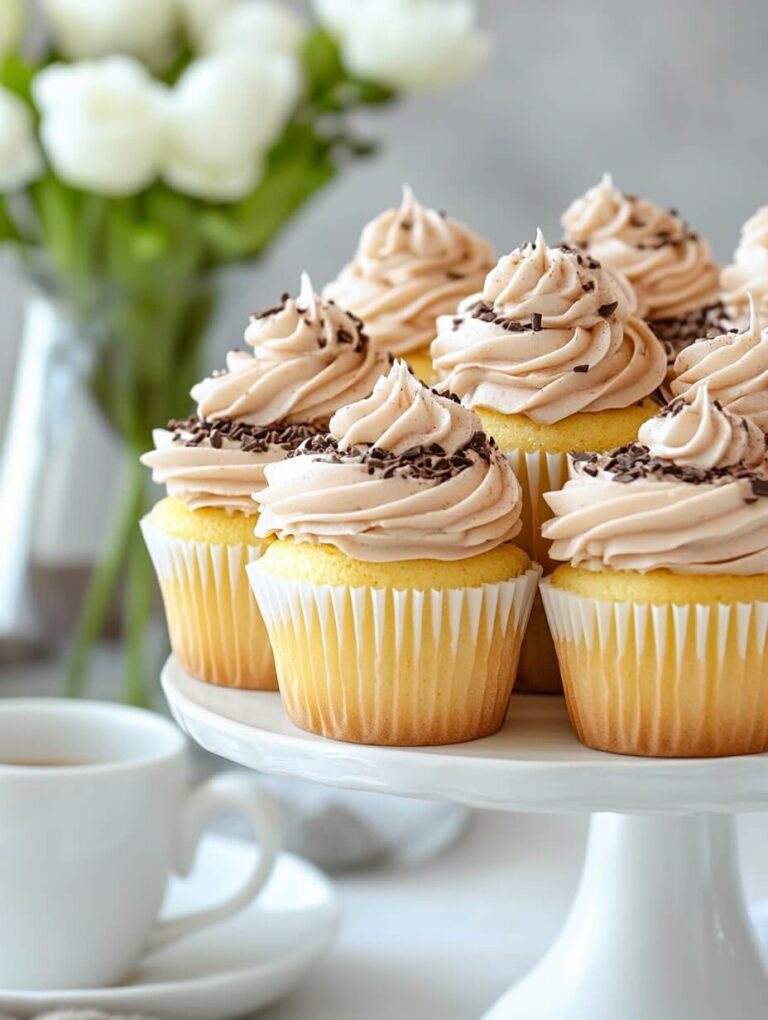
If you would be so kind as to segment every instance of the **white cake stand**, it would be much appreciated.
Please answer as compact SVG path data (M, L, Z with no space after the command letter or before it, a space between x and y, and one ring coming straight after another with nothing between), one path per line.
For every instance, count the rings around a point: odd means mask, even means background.
M498 735L467 744L427 749L391 749L339 743L305 733L289 723L277 694L220 689L193 680L170 658L162 675L164 691L177 722L193 739L209 751L258 771L302 777L329 785L417 797L444 799L480 808L535 812L587 812L593 815L583 876L571 913L559 937L535 968L490 1009L484 1020L718 1020L764 1020L768 1013L768 981L745 908L736 856L734 814L768 807L768 755L708 760L668 760L621 757L592 751L577 743L561 699L515 695L506 726ZM510 903L510 924L526 924ZM457 938L461 938L461 916L456 917Z

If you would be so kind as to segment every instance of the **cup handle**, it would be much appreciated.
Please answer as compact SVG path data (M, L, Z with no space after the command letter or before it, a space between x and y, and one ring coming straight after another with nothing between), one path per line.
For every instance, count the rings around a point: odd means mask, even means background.
M211 817L223 809L234 809L242 814L250 823L260 854L251 874L241 887L221 904L185 916L157 922L148 940L147 949L156 949L193 932L220 922L239 911L255 898L268 879L281 846L279 810L275 802L261 788L255 778L235 772L226 772L216 776L192 790L183 806L178 835L178 846L174 871L183 878L190 873L199 842Z

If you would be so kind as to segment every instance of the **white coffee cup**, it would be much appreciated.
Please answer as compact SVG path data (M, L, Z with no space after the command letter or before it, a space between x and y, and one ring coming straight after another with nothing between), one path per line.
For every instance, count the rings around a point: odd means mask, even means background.
M277 811L252 777L225 772L188 793L185 780L186 740L170 721L149 712L106 703L40 699L0 700L0 988L19 990L101 987L116 983L128 974L143 952L220 921L241 909L258 894L268 877L279 848ZM198 841L213 813L233 808L248 818L259 846L252 873L241 889L220 905L170 921L157 920L170 873L185 874L190 870Z

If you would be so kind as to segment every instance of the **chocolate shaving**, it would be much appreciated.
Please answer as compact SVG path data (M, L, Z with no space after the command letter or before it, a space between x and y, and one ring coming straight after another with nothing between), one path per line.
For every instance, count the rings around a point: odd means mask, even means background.
M321 425L311 424L276 423L267 426L255 425L233 419L203 420L195 415L182 420L171 420L167 427L173 434L173 442L186 447L197 447L207 442L214 449L222 448L224 439L239 446L242 451L250 453L263 453L275 447L288 451L294 450L304 441L325 431Z
M335 437L327 433L315 435L307 439L297 448L288 453L288 457L307 456L332 464L358 464L364 466L368 475L386 479L394 477L415 478L439 484L453 478L480 460L488 464L497 445L481 431L479 431L461 448L450 455L439 443L413 447L401 453L395 453L366 444L358 444L342 451Z
M615 312L618 306L618 301L614 301L603 305L598 308L598 313L602 318L607 318Z

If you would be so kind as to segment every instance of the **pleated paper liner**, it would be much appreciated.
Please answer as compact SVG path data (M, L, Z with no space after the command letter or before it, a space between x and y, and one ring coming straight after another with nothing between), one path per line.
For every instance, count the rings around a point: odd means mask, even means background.
M151 525L145 517L140 525L157 574L163 598L172 650L186 671L195 677L212 684L257 690L277 690L273 656L265 626L249 586L245 568L261 554L262 546L209 544L171 537Z
M421 591L320 585L281 578L266 572L257 561L247 570L273 645L281 696L291 720L302 728L337 740L393 746L422 746L463 742L495 733L504 721L517 670L519 652L540 573L537 567L510 581L475 588Z
M661 605L605 602L563 591L545 580L540 588L559 658L570 717L581 741L592 748L623 754L662 757L709 757L760 753L768 750L768 603Z
M550 543L541 537L541 525L553 516L543 498L543 493L563 488L568 475L568 458L566 453L527 452L520 450L512 450L505 453L520 483L523 492L522 531L514 540L534 561L542 565L545 574L550 572L557 564L550 560L548 554ZM557 657L550 633L541 597L537 592L532 611L530 624L521 651L517 690L532 693L551 693L562 694L563 688Z

